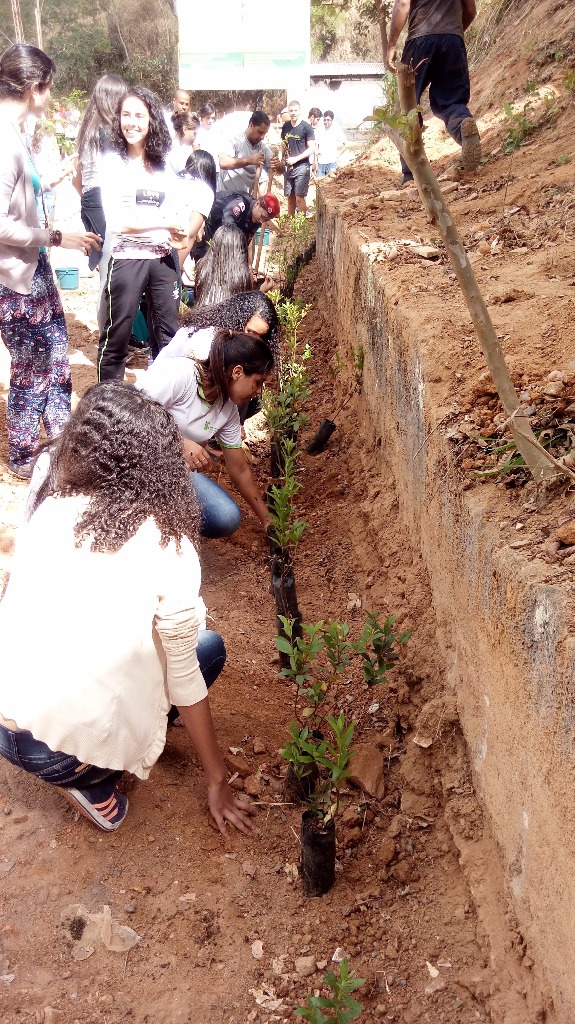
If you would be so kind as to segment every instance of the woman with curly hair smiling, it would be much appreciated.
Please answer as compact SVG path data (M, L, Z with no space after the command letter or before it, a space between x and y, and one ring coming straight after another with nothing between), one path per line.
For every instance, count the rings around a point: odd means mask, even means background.
M199 596L200 568L196 550L197 508L189 487L179 433L171 416L158 404L119 382L107 382L90 388L35 471L44 477L32 500L31 516L20 535L6 594L0 606L0 641L5 659L0 688L0 752L8 761L60 788L74 806L103 830L116 831L127 813L128 801L116 786L124 770L145 779L164 748L169 710L175 704L207 775L209 809L222 833L228 820L245 833L250 827L250 808L230 790L211 719L207 690L226 662L222 637L202 628L205 609ZM34 622L34 641L24 652L15 640ZM50 589L50 601L38 583L38 564Z
M100 331L97 367L99 380L123 379L133 321L143 293L147 297L153 333L160 348L167 344L177 330L180 295L178 271L172 248L186 245L188 232L178 223L181 185L166 159L171 143L159 99L146 88L130 88L119 104L111 129L111 150L103 157L101 177L102 199L108 233L112 234L109 259L99 315Z

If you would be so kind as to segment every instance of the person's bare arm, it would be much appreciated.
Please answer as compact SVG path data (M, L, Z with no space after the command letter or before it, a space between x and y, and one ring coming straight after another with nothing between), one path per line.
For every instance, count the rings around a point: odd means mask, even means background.
M307 158L315 154L315 142L312 140L306 149L302 153L284 160L284 165L287 167L292 166L297 163L303 162Z
M204 216L197 211L193 211L190 216L187 238L182 246L177 246L180 265L180 269L182 269L185 261L199 239L200 232L204 226L205 220Z
M235 169L250 166L261 166L265 160L265 155L263 151L259 151L255 154L244 157L236 157L229 154L221 153L218 156L220 168L224 170L229 169Z
M75 169L73 174L71 180L73 186L80 196L82 195L82 173L81 166L77 158L75 164Z
M259 519L265 531L271 522L265 501L258 487L241 448L223 448L224 458L229 475L239 492Z
M386 59L386 68L394 74L397 74L397 45L400 34L405 25L409 15L411 0L395 0L394 6L391 17L388 38L388 45Z
M477 9L475 0L462 0L462 10L463 28L465 32L476 17Z
M221 833L226 835L226 821L230 821L239 831L247 834L255 828L249 816L255 812L249 803L236 796L228 784L225 764L217 740L213 724L208 697L190 706L178 706L178 711L204 770L207 780L209 809Z

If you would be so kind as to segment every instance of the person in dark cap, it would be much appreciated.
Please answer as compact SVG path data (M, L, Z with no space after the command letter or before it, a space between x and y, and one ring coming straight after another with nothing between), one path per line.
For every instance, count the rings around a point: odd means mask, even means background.
M249 242L259 227L266 224L279 215L280 211L280 204L278 199L273 193L267 193L255 200L244 192L229 193L224 192L217 192L211 212L206 222L204 239L196 247L194 251L194 260L199 260L207 251L209 242L219 227L223 225L234 226L243 232Z

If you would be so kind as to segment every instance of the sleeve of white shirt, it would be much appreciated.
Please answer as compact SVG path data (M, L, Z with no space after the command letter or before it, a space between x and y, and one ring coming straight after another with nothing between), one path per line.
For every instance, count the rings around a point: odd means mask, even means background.
M211 188L206 182L199 180L192 180L188 183L190 187L187 202L189 212L197 212L207 219L211 211L214 200L214 194Z
M162 361L156 360L144 374L135 386L150 398L156 401L169 411L173 406L184 402L197 386L197 380L194 364L186 358L176 357Z
M242 448L241 427L239 413L237 406L229 400L223 408L228 412L228 417L226 421L217 431L215 435L217 441L221 444L222 448Z
M193 546L187 538L183 538L179 555L175 550L175 545L171 544L166 551L166 557L169 567L166 584L166 592L160 600L155 622L166 656L167 688L170 701L177 706L192 706L207 697L207 688L198 663L197 652L198 631L205 612L205 607L199 595L200 576L199 559Z
M182 327L176 333L170 342L160 350L153 364L154 367L162 363L167 359L172 359L176 357L182 357L189 356L193 350L193 335L188 327Z

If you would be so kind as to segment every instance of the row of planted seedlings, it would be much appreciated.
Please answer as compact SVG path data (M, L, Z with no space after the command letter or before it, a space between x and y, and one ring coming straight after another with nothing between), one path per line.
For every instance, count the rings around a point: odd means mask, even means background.
M294 567L294 552L307 526L297 515L295 500L301 486L299 469L300 457L300 433L307 420L302 407L310 394L308 368L311 350L308 344L299 345L298 331L310 307L297 300L283 298L277 293L270 293L275 302L282 329L283 347L281 363L278 374L278 388L274 391L266 389L264 393L264 408L270 433L271 475L275 482L268 488L267 501L272 522L268 532L270 548L273 593L275 598L278 629L281 633L283 619L293 620L297 633L301 619L297 598Z
M396 633L392 615L381 624L376 613L368 612L362 632L354 641L350 635L350 625L333 619L312 624L303 623L297 600L294 566L294 553L307 525L297 514L296 497L302 486L300 478L301 433L308 420L303 407L310 394L308 366L311 355L309 344L300 342L299 329L311 306L274 294L283 333L283 351L277 392L265 391L264 406L271 437L271 471L275 481L268 490L268 505L272 521L269 531L273 592L275 597L278 634L275 641L280 657L280 676L293 685L294 708L289 737L281 753L288 763L285 791L287 801L303 804L300 871L306 896L319 896L329 891L335 880L336 848L336 823L342 788L351 771L352 744L362 701L368 698L371 688L384 682L410 632Z
M294 215L282 214L275 219L278 230L274 240L274 245L269 257L268 274L272 268L280 284L281 292L285 298L292 299L295 282L300 271L310 260L315 252L316 245L312 221L308 219L304 213L299 212Z

